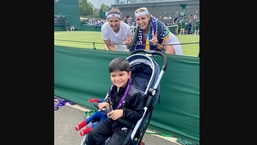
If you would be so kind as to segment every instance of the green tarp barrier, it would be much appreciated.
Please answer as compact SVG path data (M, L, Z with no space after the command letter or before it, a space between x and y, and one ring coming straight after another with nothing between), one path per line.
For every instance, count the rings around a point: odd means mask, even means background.
M76 30L80 30L81 28L80 15L79 11L78 0L55 0L54 5L54 15L60 17L64 17L65 19L63 24L61 27L58 23L58 25L54 25L54 30L57 31L64 31L66 30L65 25L66 20L68 20L70 26L73 25L75 26Z
M160 83L161 92L160 95L160 102L155 105L149 127L148 128L158 132L168 134L199 144L200 109L199 104L200 103L199 96L199 58L195 57L172 55L167 55L168 65ZM86 101L90 98L94 98L103 99L108 91L111 84L109 76L108 67L109 62L115 57L120 57L127 58L130 52L120 52L90 49L70 48L59 46L54 46L54 94L59 97L72 101L77 104L91 109L95 109L91 103ZM154 59L162 66L163 59L157 55Z

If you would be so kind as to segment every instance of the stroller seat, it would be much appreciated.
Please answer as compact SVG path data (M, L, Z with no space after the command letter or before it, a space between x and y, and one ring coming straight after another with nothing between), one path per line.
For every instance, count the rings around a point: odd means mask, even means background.
M140 50L136 50L129 55L126 59L130 64L132 74L131 78L133 87L141 91L143 96L144 96L144 105L145 103L143 116L137 121L136 125L131 126L133 129L129 132L126 138L123 142L123 145L143 145L145 144L141 141L149 124L155 104L156 104L160 97L160 84L159 84L162 77L167 66L167 60L166 55L161 52L157 51L146 51L142 49L138 49ZM163 58L163 62L162 69L160 69L159 65L151 56L153 55L157 55L162 57ZM87 135L85 135L82 140L81 145L86 145L86 143ZM105 141L104 145L108 142L109 138Z

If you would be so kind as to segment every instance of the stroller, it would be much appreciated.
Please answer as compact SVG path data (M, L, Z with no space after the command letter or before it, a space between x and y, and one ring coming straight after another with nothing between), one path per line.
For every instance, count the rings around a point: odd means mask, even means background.
M161 52L157 51L146 51L142 49L138 49L131 53L125 60L129 61L132 73L132 85L137 89L141 91L144 98L145 103L143 116L137 121L136 125L133 125L129 122L125 120L119 119L116 121L120 121L133 129L129 132L126 138L123 142L123 145L144 145L142 139L150 122L150 121L155 104L159 101L160 97L160 87L159 83L167 67L167 59L165 54ZM157 55L163 57L163 65L161 69L156 61L150 56ZM86 145L87 135L84 135L81 145ZM94 120L89 123L89 125L97 124L99 120ZM95 101L93 106L97 107L97 103ZM110 138L106 140L104 145L108 142ZM103 111L102 109L98 111Z

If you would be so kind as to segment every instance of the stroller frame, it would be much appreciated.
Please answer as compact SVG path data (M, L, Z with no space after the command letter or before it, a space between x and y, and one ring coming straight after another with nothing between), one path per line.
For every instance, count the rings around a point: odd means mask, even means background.
M141 49L140 49L133 51L126 59L130 63L132 74L132 85L136 87L139 90L143 92L145 101L144 112L141 118L137 121L136 125L132 127L134 129L127 133L129 134L123 142L123 145L144 145L142 141L143 137L151 119L154 106L160 98L160 82L162 78L167 67L167 58L165 54L161 52L157 51L151 51L153 50L148 51ZM157 55L162 57L163 59L163 64L161 70L158 64L151 56L154 56L152 55ZM86 139L87 135L85 135L82 140L81 145L86 145ZM147 78L140 78L142 73L144 76L147 72L148 74ZM126 123L127 121L126 120L121 120L127 125L131 123ZM110 138L108 138L103 145L107 143ZM150 75L149 72L149 68L152 70ZM141 83L144 82L143 84Z

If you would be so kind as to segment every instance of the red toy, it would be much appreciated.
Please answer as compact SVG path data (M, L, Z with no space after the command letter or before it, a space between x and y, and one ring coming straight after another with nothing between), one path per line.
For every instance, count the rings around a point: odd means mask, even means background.
M80 135L83 136L88 133L102 121L107 118L107 115L102 111L98 111L94 113L88 117L76 126L75 129L77 131L86 126L86 129L85 129L81 131L80 130ZM92 98L94 99L89 99L88 102L94 103L98 103L103 101L98 99Z

